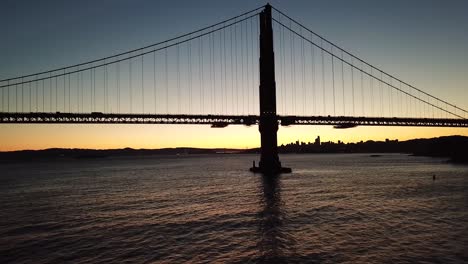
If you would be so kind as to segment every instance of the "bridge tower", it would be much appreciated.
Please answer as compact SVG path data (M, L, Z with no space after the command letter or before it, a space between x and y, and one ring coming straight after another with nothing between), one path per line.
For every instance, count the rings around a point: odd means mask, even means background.
M259 130L261 135L261 155L259 167L252 167L250 170L254 172L259 172L267 174L286 173L291 172L290 168L282 168L278 155L277 141L278 119L276 112L276 94L275 71L274 59L273 40L273 35L271 5L267 4L264 9L260 14L260 56L259 60L260 82L259 88L260 110Z

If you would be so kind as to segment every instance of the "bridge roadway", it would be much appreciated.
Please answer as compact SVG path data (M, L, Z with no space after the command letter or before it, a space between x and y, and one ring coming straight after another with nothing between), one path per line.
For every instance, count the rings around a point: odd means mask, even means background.
M94 113L42 113L38 112L26 113L3 113L0 113L0 123L47 124L55 123L68 124L198 124L210 125L213 127L225 127L229 125L255 125L259 123L260 117L255 115L199 115L155 114L120 114L93 112ZM360 117L342 116L278 116L279 124L283 126L296 125L331 125L337 128L349 128L359 126L409 126L432 127L468 127L468 119L419 118Z

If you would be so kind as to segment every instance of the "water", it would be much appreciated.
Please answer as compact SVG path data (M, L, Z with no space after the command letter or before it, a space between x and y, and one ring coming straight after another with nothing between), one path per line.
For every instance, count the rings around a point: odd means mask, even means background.
M295 170L276 181L263 179L246 171L256 155L221 155L201 156L108 158L104 159L0 164L0 263L149 263L216 262L239 263L429 263L467 263L468 256L468 167L449 164L439 159L394 154L371 158L368 154L331 154L327 155L286 155L281 157L283 163Z

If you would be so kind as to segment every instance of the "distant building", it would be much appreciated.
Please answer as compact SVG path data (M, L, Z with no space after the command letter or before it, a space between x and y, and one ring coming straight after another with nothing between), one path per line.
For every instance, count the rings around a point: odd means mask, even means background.
M314 144L318 146L320 146L321 142L320 140L320 136L317 136L316 140L315 138L315 143Z

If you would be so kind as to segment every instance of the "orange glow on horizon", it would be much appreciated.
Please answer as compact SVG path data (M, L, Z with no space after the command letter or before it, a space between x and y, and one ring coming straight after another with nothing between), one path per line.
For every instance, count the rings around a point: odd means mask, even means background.
M202 126L192 125L1 125L0 130L0 151L29 150L35 150L51 148L115 149L128 147L138 149L143 148L148 149L186 147L207 148L231 148L242 149L260 147L260 136L257 126L246 127L242 126L229 126L225 128L211 128L207 125ZM418 138L428 138L453 135L461 135L468 136L468 128L435 128L413 127L358 127L350 129L334 129L330 126L292 126L290 127L280 127L278 134L278 145L291 143L298 140L302 142L313 142L317 136L321 137L322 142L331 141L355 142L373 140L397 139L401 141Z

